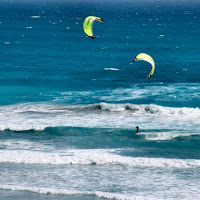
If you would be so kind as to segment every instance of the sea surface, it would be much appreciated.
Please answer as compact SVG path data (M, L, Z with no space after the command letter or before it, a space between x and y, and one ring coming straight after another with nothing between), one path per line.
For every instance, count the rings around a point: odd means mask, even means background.
M148 200L161 199L196 200L200 199L200 40L200 2L187 0L176 3L160 1L133 1L129 0L119 1L30 1L22 0L18 1L2 0L0 4L0 162L0 200L59 200L104 200L108 199L123 200ZM83 30L84 19L90 15L101 17L105 23L94 22L94 40L87 37ZM150 79L146 78L151 69L151 65L143 61L133 63L133 58L140 53L146 53L152 56L156 65L154 74ZM136 126L140 127L139 133L135 134Z

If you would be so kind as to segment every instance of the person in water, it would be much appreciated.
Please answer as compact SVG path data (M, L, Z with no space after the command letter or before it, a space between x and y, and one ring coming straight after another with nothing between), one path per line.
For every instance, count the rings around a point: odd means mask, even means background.
M137 125L136 127L136 133L140 132L139 131L139 127Z

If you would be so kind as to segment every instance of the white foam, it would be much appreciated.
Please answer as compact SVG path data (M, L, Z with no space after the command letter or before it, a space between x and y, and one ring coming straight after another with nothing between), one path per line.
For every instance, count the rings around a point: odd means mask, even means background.
M139 196L133 195L124 194L107 192L95 191L85 191L75 190L57 189L53 188L37 187L28 187L18 186L2 185L1 183L0 188L1 190L5 190L24 191L28 191L37 193L42 194L50 194L69 195L94 195L97 197L110 199L123 200L156 200L156 198L146 196L146 197Z
M145 134L144 134L146 139L149 140L157 140L155 141L162 140L169 140L179 137L186 137L192 135L199 135L199 132L183 131L169 131L171 132L167 131L169 132L152 132Z
M126 110L126 104L112 104L103 102L101 103L100 104L102 110L117 111L121 112Z
M124 89L119 88L111 91L104 92L100 99L106 101L115 101L113 102L131 100L142 98L140 99L146 99L149 97L154 98L159 101L163 102L164 101L168 101L175 102L178 100L186 101L190 100L195 97L190 94L194 94L200 97L200 85L198 84L181 84L163 85L163 82L162 84L154 85L145 85L144 83L144 87L141 88L142 85L137 85L137 84L131 88L122 88ZM105 94L109 94L110 95L105 95ZM193 88L196 87L196 89Z
M116 68L104 68L104 70L109 70L118 71L120 69Z
M31 18L37 19L41 17L39 16L31 16Z
M172 168L178 168L182 169L193 168L200 168L200 160L196 159L174 159L156 158L134 157L129 157L118 155L118 151L112 149L108 150L102 149L81 149L67 150L48 152L32 150L33 151L27 150L9 150L8 148L0 151L0 163L12 163L35 164L41 164L64 165L106 165L126 165L144 167L149 167Z
M29 150L38 151L36 150L45 151L50 151L54 150L54 147L51 145L45 145L40 143L34 142L29 141L20 139L21 140L12 139L8 139L10 140L0 140L0 142L1 146L5 146L7 148L5 149L14 150L20 150L18 149L25 150ZM68 147L66 146L65 146L66 148ZM47 144L49 144L48 142Z

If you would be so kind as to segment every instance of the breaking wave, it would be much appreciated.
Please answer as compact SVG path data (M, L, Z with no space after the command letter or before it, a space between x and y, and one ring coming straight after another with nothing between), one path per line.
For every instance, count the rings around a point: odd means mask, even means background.
M178 115L189 117L200 117L200 110L198 107L194 108L190 107L166 107L153 104L132 104L128 103L124 104L117 104L101 102L102 103L85 105L70 106L66 105L42 104L23 104L4 106L0 106L1 116L4 114L9 114L9 112L12 112L12 114L19 113L23 114L24 113L28 113L51 114L55 113L56 114L63 113L68 111L72 111L76 112L81 111L94 111L98 110L107 111L113 111L120 112L129 111L135 113L139 113L156 114L169 116Z
M200 108L176 107L166 107L153 104L117 104L101 102L96 104L82 105L73 106L69 105L43 104L20 104L5 106L0 106L0 131L7 129L17 131L32 130L43 130L48 127L57 127L64 126L98 128L113 128L132 129L135 124L142 125L143 129L156 129L163 129L175 126L175 128L181 129L185 127L188 131L192 128L187 126L195 125L195 130L199 130L200 118Z
M72 150L68 150L49 152L40 151L36 150L35 151L25 150L27 151L21 150L9 150L5 149L0 152L1 153L0 160L1 163L12 163L35 164L41 164L64 165L124 165L144 167L154 167L167 168L165 167L174 168L200 168L200 160L196 159L175 159L157 158L135 157L131 157L118 155L116 150L92 149L88 149L78 150L80 149Z

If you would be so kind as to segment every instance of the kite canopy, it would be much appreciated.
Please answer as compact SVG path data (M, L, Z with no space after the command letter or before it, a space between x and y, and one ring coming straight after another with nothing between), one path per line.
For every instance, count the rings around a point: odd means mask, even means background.
M152 57L149 55L145 53L141 53L137 55L133 60L133 62L134 62L138 61L143 60L150 63L152 66L152 67L150 74L146 77L149 78L153 75L155 68L155 63Z
M103 23L103 20L101 18L94 16L88 16L85 20L83 24L83 27L84 31L90 38L95 39L94 35L93 34L93 24L95 20L96 20Z

